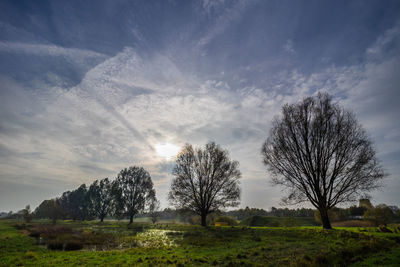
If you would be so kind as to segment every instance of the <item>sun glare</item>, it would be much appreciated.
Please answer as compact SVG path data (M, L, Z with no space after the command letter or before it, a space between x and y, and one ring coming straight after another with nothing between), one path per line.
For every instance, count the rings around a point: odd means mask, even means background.
M162 157L168 160L172 159L174 157L178 154L179 150L179 147L173 144L169 143L164 143L162 144L157 144L155 147L157 154Z

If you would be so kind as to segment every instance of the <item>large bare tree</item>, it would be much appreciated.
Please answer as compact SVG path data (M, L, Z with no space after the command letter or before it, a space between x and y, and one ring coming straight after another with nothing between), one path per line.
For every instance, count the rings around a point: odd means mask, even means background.
M172 183L169 198L172 204L178 208L185 208L190 210L201 216L201 222L202 226L206 226L206 219L207 215L222 208L237 206L239 203L240 195L239 180L241 174L238 168L239 163L230 159L227 151L220 148L221 147L213 142L209 142L204 149L198 148L194 148L190 145L186 144L177 157L175 166L173 170L174 179Z
M331 226L328 215L328 210L340 203L354 201L361 194L379 187L381 179L385 176L383 170L377 159L371 142L362 126L358 123L353 113L342 108L338 104L333 102L330 95L323 93L319 93L314 97L309 97L298 103L290 105L286 104L282 110L282 116L274 120L269 136L262 148L263 161L273 175L273 184L284 186L288 191L288 195L284 200L290 204L308 201L320 212L323 227L330 230Z

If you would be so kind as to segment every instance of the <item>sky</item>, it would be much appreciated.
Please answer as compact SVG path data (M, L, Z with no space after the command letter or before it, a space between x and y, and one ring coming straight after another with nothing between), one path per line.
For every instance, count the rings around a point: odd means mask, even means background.
M295 103L320 91L328 92L342 106L354 112L373 142L379 159L388 174L381 189L371 194L373 204L400 205L400 74L400 2L388 0L320 1L259 0L237 1L210 0L196 1L100 1L4 1L0 1L0 211L19 210L29 203L33 209L44 200L59 196L64 192L106 177L113 179L121 169L131 166L143 166L150 173L163 208L168 206L167 195L172 180L173 154L186 143L201 147L209 141L214 141L229 151L230 158L240 162L242 195L240 207L255 207L260 208L281 207L282 188L271 186L270 175L262 164L261 147L268 135L272 119L280 114L282 105Z

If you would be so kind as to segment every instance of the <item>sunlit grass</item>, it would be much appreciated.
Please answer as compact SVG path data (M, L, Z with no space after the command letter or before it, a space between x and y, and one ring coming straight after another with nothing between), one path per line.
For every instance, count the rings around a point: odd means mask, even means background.
M38 246L34 238L27 236L25 230L16 230L14 226L17 222L13 221L0 221L0 266L30 265L35 266L71 266L92 265L108 266L141 265L146 266L150 265L159 266L181 264L187 266L212 265L225 266L253 265L258 266L289 266L298 264L304 266L323 265L327 262L336 265L366 263L373 266L373 262L383 261L386 265L398 259L400 233L381 233L375 228L371 228L365 233L364 229L350 228L341 228L328 231L318 227L212 227L204 228L197 226L170 224L134 224L128 227L126 222L110 221L102 223L94 222L58 222L63 227L69 227L86 235L89 242L102 242L95 238L98 232L112 234L115 238L109 247L99 244L95 247L86 247L82 250L76 251L51 251L42 246ZM374 257L375 261L368 261ZM387 259L382 255L388 255Z

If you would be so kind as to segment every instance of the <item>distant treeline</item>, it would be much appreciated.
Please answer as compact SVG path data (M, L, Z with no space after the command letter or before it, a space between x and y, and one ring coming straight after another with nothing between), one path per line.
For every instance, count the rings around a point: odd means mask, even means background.
M236 218L238 220L242 220L252 216L266 216L287 217L314 217L314 209L306 208L289 209L287 208L278 208L272 207L270 212L263 209L245 207L247 208L243 209L234 210L226 212L226 215Z

